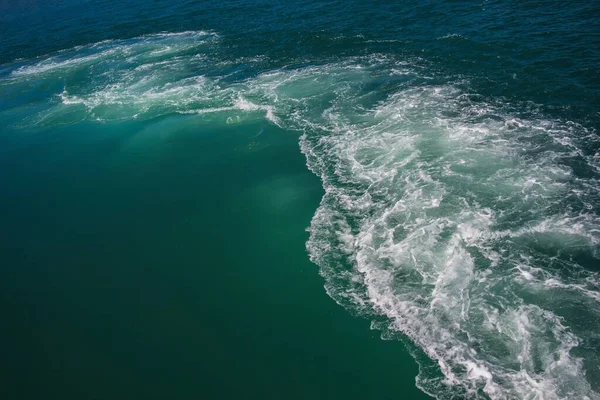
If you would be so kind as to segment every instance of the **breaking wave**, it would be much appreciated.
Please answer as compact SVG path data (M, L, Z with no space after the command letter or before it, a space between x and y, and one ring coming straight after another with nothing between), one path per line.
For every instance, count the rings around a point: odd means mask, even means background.
M219 36L211 32L182 32L103 42L68 50L38 60L17 62L0 80L9 97L23 96L35 79L64 82L36 116L24 124L76 123L84 119L104 121L156 117L171 113L195 114L212 122L238 123L250 118L265 118L283 128L301 132L300 144L310 169L322 179L325 194L310 226L309 255L320 268L328 294L345 308L371 319L375 328L406 341L420 364L419 388L437 398L600 399L600 338L596 326L600 313L600 213L598 150L600 146L595 130L576 123L545 115L535 104L514 104L502 99L488 99L472 91L468 81L436 74L421 60L407 60L383 54L335 59L312 66L291 65L272 67L264 57L229 60L221 47Z

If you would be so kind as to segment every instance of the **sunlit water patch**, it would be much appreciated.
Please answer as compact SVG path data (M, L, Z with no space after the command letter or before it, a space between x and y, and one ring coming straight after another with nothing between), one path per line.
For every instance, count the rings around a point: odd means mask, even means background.
M313 65L270 67L263 56L236 61L225 58L220 37L212 32L182 32L103 42L68 50L36 60L23 61L4 69L0 84L6 96L2 113L26 115L15 125L42 126L91 120L101 122L153 118L169 114L198 114L198 123L237 124L251 119L268 121L288 130L301 133L300 144L311 170L322 179L325 194L310 226L309 255L320 268L328 294L344 307L368 318L388 336L401 335L427 357L418 357L422 367L416 383L426 392L439 398L599 399L600 384L599 336L596 329L600 314L600 241L598 143L596 131L583 125L546 115L534 104L515 104L473 93L468 80L444 76L420 61L377 54L333 59ZM44 87L47 96L29 99L32 89ZM302 196L288 187L281 202ZM244 74L236 66L244 64Z

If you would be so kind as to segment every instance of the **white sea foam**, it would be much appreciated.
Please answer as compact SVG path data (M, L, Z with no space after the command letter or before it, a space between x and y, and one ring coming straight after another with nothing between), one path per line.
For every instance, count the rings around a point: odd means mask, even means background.
M302 145L312 169L322 177L327 192L311 224L308 248L314 261L322 266L329 293L345 306L371 309L390 318L390 328L405 333L432 359L437 361L448 391L443 393L435 377L421 376L419 382L423 389L441 398L448 396L548 399L599 398L585 377L583 360L571 352L594 327L577 326L577 335L560 315L523 297L525 292L562 290L552 295L576 301L577 292L597 300L596 275L579 267L578 272L585 283L563 283L549 265L558 255L542 255L530 245L546 245L540 237L519 241L534 234L562 235L558 248L585 246L588 250L598 248L598 216L565 209L559 214L551 208L580 185L567 164L560 161L560 153L584 157L571 143L544 152L526 141L550 141L568 133L568 124L553 121L551 130L544 119L520 122L493 104L469 104L455 86L426 86L403 88L354 122L348 115L354 105L345 98L322 113L319 121L313 121L307 126L318 127L318 134L307 128ZM519 226L507 230L500 227L511 220ZM587 311L598 316L598 306Z
M88 64L115 53L115 48L98 53L80 57L61 59L64 57L59 57L47 59L33 65L24 66L12 71L11 75L16 77L29 75L40 74L52 71L84 65Z
M160 33L124 40L109 40L63 50L54 55L32 63L28 63L12 71L11 76L18 77L33 75L37 75L79 67L84 67L102 61L114 61L127 56L142 56L150 58L175 54L192 49L206 43L212 43L218 40L218 35L212 32L202 31L188 31L177 33Z

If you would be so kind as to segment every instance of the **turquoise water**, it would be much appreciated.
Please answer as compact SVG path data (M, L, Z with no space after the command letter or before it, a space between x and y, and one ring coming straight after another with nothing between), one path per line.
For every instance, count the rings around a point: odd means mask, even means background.
M598 5L591 3L482 2L418 3L303 2L282 4L247 0L234 2L127 2L77 1L49 4L3 5L0 65L0 161L2 239L1 304L6 326L1 336L5 346L4 398L363 398L600 399L600 338L597 333L600 311L599 107L600 103Z

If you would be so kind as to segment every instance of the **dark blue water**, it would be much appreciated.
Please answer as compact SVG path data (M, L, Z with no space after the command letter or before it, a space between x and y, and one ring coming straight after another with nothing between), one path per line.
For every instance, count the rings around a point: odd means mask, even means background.
M2 208L5 308L15 327L6 341L22 337L44 352L50 347L84 348L80 334L57 340L69 324L57 317L47 317L53 335L38 335L23 322L24 299L39 291L50 293L48 311L78 314L69 302L94 302L97 316L118 313L118 296L85 297L77 282L93 283L99 268L107 268L104 284L111 288L122 282L109 272L123 271L129 284L148 264L155 283L161 281L165 267L179 271L173 280L190 292L173 304L196 304L167 322L148 314L143 321L199 331L200 326L181 324L197 309L198 319L215 318L224 328L210 336L229 360L238 356L266 375L275 373L250 348L270 349L264 326L286 327L299 311L286 301L295 287L314 309L321 307L308 286L293 286L306 275L282 274L280 266L288 262L299 271L309 259L318 266L328 295L352 314L371 320L371 327L409 351L419 368L415 386L436 398L596 399L600 390L600 338L596 332L600 314L600 138L600 6L599 2L463 1L380 2L164 1L74 1L0 3L0 180L3 190ZM403 397L395 385L383 386L381 369L364 364L359 375L380 391L326 392L314 375L299 393L293 383L282 383L275 397L295 390L300 398L347 396ZM244 324L251 333L241 342L226 314L246 303ZM293 337L299 348L311 348L309 328L279 331L275 344ZM207 283L186 286L185 265L199 265L195 273L208 274ZM332 340L313 345L336 360L343 356ZM33 350L15 375L25 382L31 378L27 364L36 362ZM246 369L221 366L213 375L243 377ZM61 376L59 364L35 369L37 376ZM263 294L267 300L245 303L248 290ZM265 396L255 378L240 383ZM182 363L176 370L184 376L199 365ZM83 392L114 398L115 391L79 390ZM135 340L116 329L115 340L130 343ZM391 375L398 366L387 360L380 367ZM357 339L365 354L382 352ZM272 322L267 316L270 304L279 304ZM414 379L404 371L401 387ZM274 365L294 364L282 356ZM329 382L343 382L346 370ZM306 361L295 371L307 371L311 364ZM185 343L203 348L189 336ZM137 315L136 307L121 315Z

